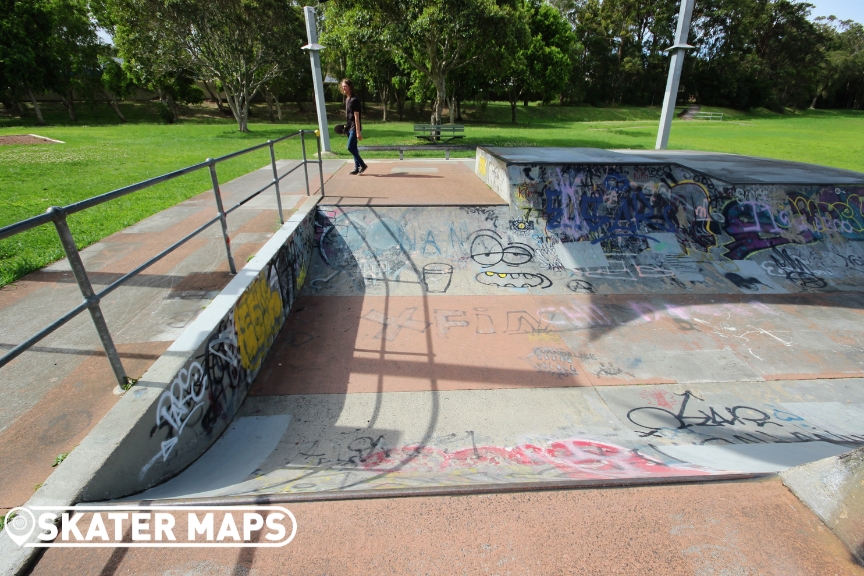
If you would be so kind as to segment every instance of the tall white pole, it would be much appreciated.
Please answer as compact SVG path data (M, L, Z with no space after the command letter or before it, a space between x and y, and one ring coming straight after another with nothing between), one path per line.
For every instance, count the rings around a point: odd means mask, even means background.
M681 0L681 3L675 38L675 44L665 51L671 52L670 66L655 149L663 151L667 148L680 80L680 76L686 51L694 47L687 44L694 3L695 0Z
M320 52L324 47L318 44L317 28L315 17L315 8L305 5L304 12L309 43L301 48L309 51L312 71L313 81L322 151L327 152L331 151L329 136L324 90L320 56Z

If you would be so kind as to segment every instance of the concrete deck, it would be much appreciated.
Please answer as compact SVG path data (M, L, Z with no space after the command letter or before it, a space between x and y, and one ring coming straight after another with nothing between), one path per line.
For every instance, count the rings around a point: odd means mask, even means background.
M829 530L777 480L699 485L425 498L412 498L293 504L286 505L298 520L296 539L282 549L49 549L33 571L33 576L63 574L162 575L168 574L261 575L308 574L573 574L605 576L611 574L673 576L744 574L861 576L864 571Z
M864 184L864 174L848 170L804 163L721 153L710 153L694 151L610 150L591 148L509 148L489 147L488 151L508 164L589 165L663 165L672 163L733 184L782 184L835 185Z
M54 458L73 449L117 401L116 383L90 319L85 312L0 371L0 461L0 513L25 502L52 471ZM140 377L231 279L218 223L156 264L104 299L101 306L127 372L132 377ZM206 191L83 249L81 256L95 289L104 287L208 220L216 213L212 191ZM0 348L8 350L81 302L81 295L65 258L0 289ZM233 255L239 269L267 240L280 225L272 188L228 216ZM226 209L272 180L272 169L268 166L220 186ZM304 173L300 169L281 181L285 219L305 193ZM324 161L325 179L342 166L343 161ZM296 165L296 161L278 161L277 166L281 174ZM317 191L318 174L309 171L313 194Z
M368 160L368 171L358 176L352 176L353 164L349 162L334 175L330 187L325 187L328 204L343 206L397 206L501 205L506 203L473 174L474 159L466 160L418 160L390 161Z

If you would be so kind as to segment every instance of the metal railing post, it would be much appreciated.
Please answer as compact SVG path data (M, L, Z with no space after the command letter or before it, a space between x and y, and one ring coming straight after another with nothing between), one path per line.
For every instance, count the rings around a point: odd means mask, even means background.
M275 188L278 211L281 224L285 223L283 214L279 182L275 157L274 144L272 139L268 141L270 152L271 163L273 172L273 181Z
M63 208L54 206L48 209L47 213L50 213L65 253L80 290L88 307L92 319L118 384L121 388L127 385L128 380L120 358L101 310L99 297L95 294L68 225L66 212Z
M321 136L318 132L316 140L318 152L318 158L320 182L321 189L321 193L322 199L325 195L324 189L323 170L323 160L321 144Z
M213 188L222 229L229 267L231 274L237 274L236 268L230 247L230 239L227 225L227 221L223 206L216 169L216 163L214 159L210 158L208 160Z
M305 130L301 130L301 143L303 162L307 195L307 197L310 196L309 176L308 171L308 162L306 153L305 142Z

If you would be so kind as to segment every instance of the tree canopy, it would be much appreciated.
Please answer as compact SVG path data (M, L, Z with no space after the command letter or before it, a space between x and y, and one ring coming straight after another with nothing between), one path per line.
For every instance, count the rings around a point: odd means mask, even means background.
M378 97L386 113L393 102L401 120L406 100L431 103L432 122L441 123L447 108L450 122L459 120L463 100L509 100L515 123L519 104L535 100L564 104L617 105L658 105L663 97L679 0L332 0L319 8L318 23L327 75L354 77L365 99ZM205 92L246 131L251 100L262 97L281 118L280 99L301 103L312 94L308 59L300 47L307 42L300 4L292 0L0 0L0 101L15 114L34 113L42 123L39 98L53 92L75 120L75 99L105 100L123 120L118 102L141 88L157 93L169 122L178 120L178 103L200 102ZM810 17L811 5L799 0L697 0L688 41L695 48L685 60L678 100L739 108L835 107L861 109L864 105L864 28L859 22ZM109 32L114 44L99 42L97 26Z

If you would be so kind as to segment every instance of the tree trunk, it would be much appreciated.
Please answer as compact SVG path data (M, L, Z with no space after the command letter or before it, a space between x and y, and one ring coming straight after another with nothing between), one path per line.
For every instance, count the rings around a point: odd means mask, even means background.
M274 100L277 113L277 117L280 122L283 119L281 105L279 101L278 96L277 94L274 94Z
M305 109L301 100L298 98L295 102L296 105L300 113L305 113Z
M38 124L44 126L45 122L38 104L32 89L28 83L27 85L27 90L34 108L37 119Z
M270 123L275 122L274 111L272 103L270 91L266 89L264 91L264 95L268 110L268 115Z
M433 77L433 84L435 85L436 91L435 105L433 111L435 120L434 124L439 125L441 124L444 102L446 98L446 83L442 74L438 74Z
M237 104L235 96L233 95L226 89L226 101L232 114L239 125L240 117L238 111Z
M11 98L11 108L13 113L21 117L28 116L28 111L25 105L23 104L13 96Z
M511 111L511 123L516 124L517 122L517 118L516 114L517 106L518 101L510 99Z
M106 93L106 100L118 116L121 122L126 122L126 119L120 110L118 102L116 96L113 92L108 92L110 93Z
M249 103L250 96L248 92L248 88L245 84L242 88L241 99L242 97L242 105L237 108L242 111L239 125L239 131L244 132L248 132Z
M455 97L449 97L448 100L448 108L450 124L455 124L455 107L454 103L455 101Z
M215 93L211 90L207 82L202 80L206 90L211 99L215 100L218 110L223 113L227 112L222 102L221 97L219 93L218 87L216 87L214 83Z
M458 122L462 122L463 120L461 114L461 102L459 98L455 98L456 112L456 121Z
M386 85L382 89L380 86L378 90L382 106L383 113L382 120L385 124L388 120L388 109L390 98L390 93Z
M166 103L174 123L179 120L179 113L176 102L171 94L166 93L165 96Z
M60 92L61 99L63 103L66 108L71 120L74 122L77 122L77 115L74 106L73 90L72 92L71 88L68 92L64 93Z

